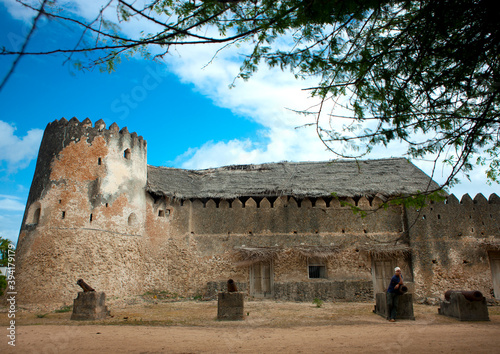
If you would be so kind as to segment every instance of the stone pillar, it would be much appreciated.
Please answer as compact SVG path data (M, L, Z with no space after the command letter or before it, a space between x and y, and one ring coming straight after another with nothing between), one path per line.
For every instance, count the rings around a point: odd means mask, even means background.
M105 305L105 292L100 292L90 291L88 292L79 292L77 297L78 298L74 299L73 312L70 320L96 320L105 319L109 315L109 311Z
M240 292L222 292L218 294L218 307L217 320L244 320L244 293Z
M396 319L406 319L415 320L413 309L413 294L407 293L399 296L398 309ZM382 293L376 293L376 303L374 312L379 315L389 320L390 314L388 310L387 299L387 293L386 292Z

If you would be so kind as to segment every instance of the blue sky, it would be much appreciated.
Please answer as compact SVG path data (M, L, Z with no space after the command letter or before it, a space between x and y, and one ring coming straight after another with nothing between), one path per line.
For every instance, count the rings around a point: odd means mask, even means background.
M313 104L302 88L309 86L308 82L296 81L290 73L263 68L249 82L237 81L234 89L228 89L237 74L244 48L231 48L221 53L209 64L217 48L206 46L183 48L158 63L136 57L123 61L114 73L73 70L70 65L63 65L65 58L61 56L23 57L0 95L0 236L16 241L18 235L36 161L37 152L45 126L55 119L77 117L80 121L88 117L94 122L102 118L109 126L114 122L143 136L148 141L148 163L152 165L188 168L203 168L234 164L288 161L315 161L335 158L323 147L313 128L296 128L309 122L289 110L307 108ZM12 0L0 0L0 46L11 48L20 46L30 27L32 14L21 8ZM44 20L30 42L31 48L46 48L77 41L79 34L66 27ZM480 192L487 196L500 190L498 185L488 186L481 170L477 170L472 176L472 182L466 181L452 190L459 198L466 192L473 196ZM392 144L388 149L376 148L370 158L399 157L406 149ZM4 77L11 65L13 58L0 56L0 80ZM87 3L82 13L94 18L99 1ZM426 172L430 173L431 164L422 161L413 161ZM439 170L434 177L439 183L447 172ZM137 24L131 24L125 31L135 31ZM65 1L79 5L79 1Z

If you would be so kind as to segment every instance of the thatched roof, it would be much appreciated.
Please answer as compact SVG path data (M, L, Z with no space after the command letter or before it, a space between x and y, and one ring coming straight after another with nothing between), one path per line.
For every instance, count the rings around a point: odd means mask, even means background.
M482 240L478 240L478 243L482 246L487 250L492 251L496 251L500 250L500 239L484 239Z
M235 249L235 250L241 260L235 265L240 266L247 266L255 263L264 261L268 261L274 258L283 248L276 246L271 247L240 247Z
M339 160L327 162L285 162L254 165L237 165L201 170L188 170L173 168L148 166L148 177L147 190L151 193L182 199L195 198L219 198L228 199L246 196L265 196L269 197L286 195L300 198L307 197L325 197L335 193L339 197L354 197L363 196L372 197L378 194L389 196L406 195L439 187L423 172L405 158L357 161L349 160Z
M359 247L361 251L368 253L372 259L384 259L390 257L396 257L401 256L405 257L410 255L411 248L405 244L372 244L368 245Z
M310 246L302 245L300 246L294 246L293 249L303 256L310 258L327 258L334 255L340 251L342 247L336 246Z
M279 253L285 249L276 245L271 247L240 247L234 249L240 261L236 263L236 266L247 266L259 262L268 261L276 257ZM297 245L289 248L297 252L302 256L306 257L325 258L332 256L340 251L341 247L337 246Z

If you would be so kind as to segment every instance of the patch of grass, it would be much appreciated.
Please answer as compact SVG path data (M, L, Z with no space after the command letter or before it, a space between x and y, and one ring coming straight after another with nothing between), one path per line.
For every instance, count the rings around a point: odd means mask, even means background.
M49 314L47 313L43 314L36 314L36 317L39 318L43 318L47 316Z
M323 304L324 303L323 300L319 299L320 298L316 298L313 300L313 304L315 304L317 308L320 308Z
M72 305L65 305L60 308L53 311L56 313L63 313L72 311Z

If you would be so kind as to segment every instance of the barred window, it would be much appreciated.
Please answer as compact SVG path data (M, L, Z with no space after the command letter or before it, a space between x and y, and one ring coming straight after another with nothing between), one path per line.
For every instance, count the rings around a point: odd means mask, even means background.
M320 258L309 258L308 261L308 276L310 279L314 279L327 278L326 271L326 263L324 259Z

